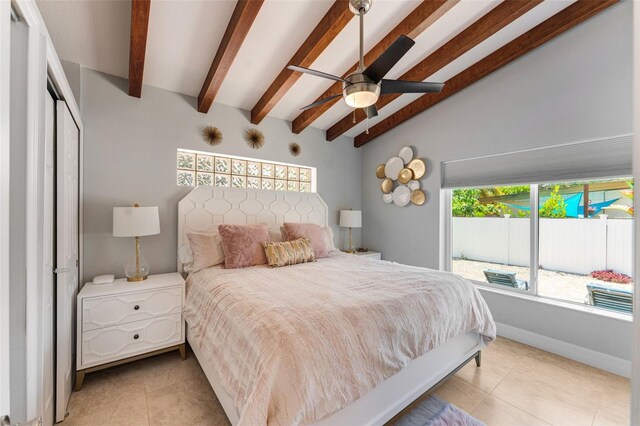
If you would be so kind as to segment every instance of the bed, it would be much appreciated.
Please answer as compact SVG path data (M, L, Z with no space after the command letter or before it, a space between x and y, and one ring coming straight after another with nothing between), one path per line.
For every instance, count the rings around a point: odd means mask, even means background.
M187 339L231 423L238 426L261 424L373 425L386 423L427 391L431 390L474 357L478 363L481 349L495 338L495 325L483 299L468 281L453 274L357 257L338 252L317 262L278 268L259 266L235 270L209 268L188 276L185 315L187 323ZM326 227L328 214L326 205L318 194L204 187L197 187L178 203L178 244L182 246L187 232L212 232L222 223L242 224L263 223L274 226L287 222L313 223Z

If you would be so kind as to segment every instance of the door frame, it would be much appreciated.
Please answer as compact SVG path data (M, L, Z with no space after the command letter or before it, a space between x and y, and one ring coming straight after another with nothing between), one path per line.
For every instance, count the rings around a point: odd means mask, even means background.
M9 221L10 211L9 205L10 163L9 159L10 149L10 122L9 118L10 112L10 64L11 6L10 2L0 1L0 412L0 416L10 413L10 379L9 374L10 368L9 307L9 254L10 250L9 239L10 225Z
M634 217L635 239L635 253L634 276L636 280L634 284L634 323L633 334L632 375L631 418L630 424L640 424L640 288L637 278L640 273L640 213L640 199L634 199L634 208L636 213ZM633 7L633 65L634 69L633 94L633 115L634 119L633 128L634 132L633 155L634 178L636 182L640 182L640 66L640 13L640 2L634 0Z
M42 276L41 255L38 250L42 235L42 225L43 200L40 182L43 176L44 106L44 97L46 93L47 77L61 99L65 101L79 130L79 243L79 276L81 280L83 267L82 247L83 217L83 178L82 174L83 140L84 131L79 108L36 3L30 0L18 0L6 1L0 0L0 199L0 323L8 324L9 263L9 244L7 236L9 229L9 172L8 155L10 143L10 106L9 101L10 77L10 31L9 18L12 11L23 20L29 29L28 37L27 116L28 129L27 142L27 236L26 240L28 261L26 289L26 311L32 315L27 317L26 367L27 371L27 417L33 418L42 414L42 379L39 349L42 345L42 320L39 307L41 302L39 291ZM0 371L9 371L9 352L2 349L9 347L9 331L0 327ZM9 407L9 382L0 374L0 407Z

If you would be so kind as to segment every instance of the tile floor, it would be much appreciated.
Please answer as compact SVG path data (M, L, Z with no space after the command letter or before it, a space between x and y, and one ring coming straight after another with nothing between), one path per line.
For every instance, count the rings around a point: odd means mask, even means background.
M481 368L477 368L474 362L469 363L436 392L441 398L453 403L488 425L506 426L529 425L628 425L630 386L627 379L503 338L498 338L495 343L483 351ZM194 355L190 352L187 360L181 361L177 351L126 365L87 375L82 390L72 394L69 409L70 414L62 426L83 425L135 426L150 425L229 425L228 421Z

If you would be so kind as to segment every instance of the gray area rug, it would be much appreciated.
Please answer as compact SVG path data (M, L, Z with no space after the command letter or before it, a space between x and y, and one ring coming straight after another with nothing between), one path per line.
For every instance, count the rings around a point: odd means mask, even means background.
M443 400L435 396L430 396L421 402L397 421L394 425L401 426L485 426L485 425L454 405Z

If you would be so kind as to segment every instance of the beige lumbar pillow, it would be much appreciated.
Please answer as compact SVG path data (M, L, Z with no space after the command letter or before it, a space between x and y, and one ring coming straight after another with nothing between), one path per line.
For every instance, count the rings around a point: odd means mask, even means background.
M301 238L296 240L283 242L267 242L263 243L268 265L272 267L278 267L303 263L312 262L316 260L310 240L307 238Z
M193 255L193 261L190 272L197 272L203 269L218 265L224 262L224 254L221 236L218 234L209 234L187 233L187 237L189 241L189 245Z

